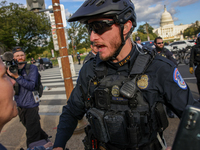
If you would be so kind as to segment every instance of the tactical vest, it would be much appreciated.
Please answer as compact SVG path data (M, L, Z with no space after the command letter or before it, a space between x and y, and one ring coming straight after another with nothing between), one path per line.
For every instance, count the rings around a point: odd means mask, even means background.
M87 109L86 116L90 124L92 133L97 140L103 143L120 144L124 148L137 147L143 137L149 137L153 130L158 130L162 128L161 125L155 116L152 119L151 109L148 103L143 98L142 93L136 84L138 79L140 79L154 58L156 52L152 51L149 51L145 54L139 53L130 72L129 76L115 75L107 75L107 69L104 63L95 66L96 75L97 77L92 81L98 82L98 85L94 91L94 97L89 101L85 101L85 105ZM156 119L156 125L151 121ZM163 122L167 125L166 121Z

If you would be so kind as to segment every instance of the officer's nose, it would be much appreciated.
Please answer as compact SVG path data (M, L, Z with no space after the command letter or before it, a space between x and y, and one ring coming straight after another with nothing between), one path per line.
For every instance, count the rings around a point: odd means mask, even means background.
M93 31L91 31L90 37L90 41L93 42L99 39L100 35L99 37L99 34L98 34Z

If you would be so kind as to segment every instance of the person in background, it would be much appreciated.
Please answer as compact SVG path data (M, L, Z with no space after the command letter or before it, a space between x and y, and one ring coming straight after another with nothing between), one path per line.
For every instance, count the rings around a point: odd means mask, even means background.
M31 64L35 64L36 62L36 61L32 56L31 60Z
M199 97L198 101L200 101L200 33L197 34L196 45L193 46L191 50L190 60L189 67L189 71L192 75L194 72L193 65L193 63L196 69L195 70L195 74L197 81L197 86L199 93Z
M38 68L34 65L30 65L29 70L30 70L28 75L27 76L26 67L27 63L26 62L26 56L23 49L21 47L17 46L13 48L13 59L18 61L18 71L13 73L9 71L9 69L8 68L7 72L16 82L15 87L15 91L19 91L17 92L16 92L14 97L18 107L20 121L24 126L26 128L27 146L28 148L31 143L42 140L48 140L48 136L42 129L40 124L39 107L39 101L37 101L37 93L34 92L35 88L38 83L38 77L39 73L38 72Z
M85 58L83 62L83 64L84 64L91 59L95 57L98 52L97 46L96 48L93 44L93 42L91 42L90 48L91 46L91 51L89 53Z
M140 37L136 36L135 40L137 44L140 48L142 48L141 41Z
M44 63L42 58L40 56L39 59L39 63L40 63L39 67L39 71L40 71L44 70L42 71L46 70L44 68Z
M163 39L160 37L156 37L154 40L154 42L155 48L158 54L164 57L165 57L170 60L171 60L177 67L178 65L175 59L174 58L173 53L169 51L169 50L164 47Z
M164 47L163 39L160 37L156 37L154 41L154 43L156 50L158 54L159 55L165 57L170 60L171 60L177 67L178 65L176 61L173 57L173 55L169 50ZM170 118L174 118L174 114L173 113L169 108L170 107L166 107L166 110L167 114Z
M81 58L79 52L77 52L77 58L80 66L81 63L80 62Z
M0 109L0 133L5 124L9 122L10 120L18 115L17 105L15 101L14 102L13 97L15 94L15 90L14 92L13 86L15 85L16 81L8 76L6 72L6 67L3 63L1 59L0 60ZM45 149L54 145L50 142L49 142L43 146L39 146L35 147L32 149L28 148L27 150L47 150ZM0 146L0 150L6 150L6 149L1 143Z

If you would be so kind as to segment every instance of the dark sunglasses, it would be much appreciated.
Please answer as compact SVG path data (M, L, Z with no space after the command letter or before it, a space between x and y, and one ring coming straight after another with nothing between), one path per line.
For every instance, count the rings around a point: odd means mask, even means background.
M161 43L156 43L159 44L163 44L163 42L159 42Z
M111 26L116 23L113 21L106 20L102 20L100 21L95 21L91 23L86 24L86 28L87 28L90 35L92 31L93 31L98 34L100 35L107 31L112 29Z

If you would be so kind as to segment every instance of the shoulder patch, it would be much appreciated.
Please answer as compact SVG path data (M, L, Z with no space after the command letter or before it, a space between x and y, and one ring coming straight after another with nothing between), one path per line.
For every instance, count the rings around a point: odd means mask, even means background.
M175 68L174 71L173 76L173 80L177 83L179 87L183 89L187 89L187 86L185 82L182 77L177 68Z

